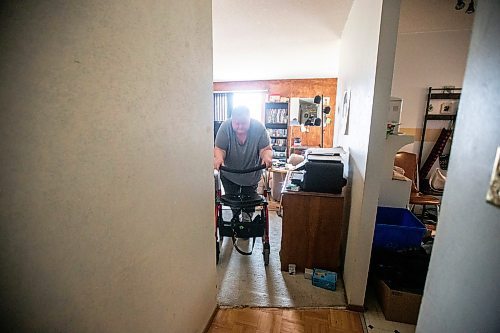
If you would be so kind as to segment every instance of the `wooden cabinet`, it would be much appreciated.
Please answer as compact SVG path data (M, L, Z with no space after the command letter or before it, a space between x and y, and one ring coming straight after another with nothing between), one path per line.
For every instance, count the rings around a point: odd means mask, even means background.
M282 270L287 271L289 264L296 264L296 270L304 272L304 268L320 268L338 272L340 264L340 255L343 218L344 194L336 194L305 192L294 192L283 190L282 195L282 235L280 257Z

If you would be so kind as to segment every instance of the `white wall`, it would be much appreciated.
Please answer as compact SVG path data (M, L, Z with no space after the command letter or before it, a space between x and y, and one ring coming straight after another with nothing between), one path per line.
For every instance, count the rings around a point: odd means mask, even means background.
M202 332L216 305L216 281L213 228L212 121L210 113L212 84L211 3L204 1L70 1L45 1L3 2L0 14L0 127L0 176L0 311L2 319L16 332Z
M285 79L328 78L337 77L340 37L353 0L311 0L307 1L287 0L213 0L214 78L214 82Z
M416 331L429 333L438 332L498 332L500 327L500 310L498 303L500 272L500 260L498 248L500 237L500 208L486 203L485 198L492 170L495 154L500 141L500 42L498 37L500 33L500 3L495 0L483 0L479 2L472 35L470 53L466 70L463 93L459 112L440 218Z
M403 99L403 109L401 117L401 127L403 132L414 135L417 129L421 129L425 111L428 86L441 87L445 85L453 85L457 87L462 87L463 78L470 40L470 36L474 15L465 14L465 10L458 11L454 9L457 0L433 1L409 0L402 0L396 54L392 91L392 95ZM418 153L420 142L420 133L417 133L416 142L407 146L404 150ZM433 121L428 123L428 129L440 129L449 123L441 121ZM426 157L434 142L426 142L424 153ZM439 105L434 105L438 109ZM431 135L428 139L432 139Z
M379 148L384 144L386 116L389 104L399 12L399 0L382 1L362 0L355 0L348 18L342 38L337 106L341 108L344 90L351 90L351 99L349 135L345 136L341 133L337 133L335 142L350 150L349 171L352 182L349 225L344 270L344 277L348 302L351 305L363 306L375 221L375 217L379 191L381 167L384 153ZM336 115L336 128L340 129L340 116Z

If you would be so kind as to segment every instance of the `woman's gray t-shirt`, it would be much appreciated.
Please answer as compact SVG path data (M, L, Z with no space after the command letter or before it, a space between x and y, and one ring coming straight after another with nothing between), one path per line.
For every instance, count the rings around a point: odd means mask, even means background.
M231 118L222 123L220 127L215 140L215 146L225 151L226 155L224 161L224 165L230 168L241 170L256 167L262 163L259 154L260 150L270 145L270 141L269 136L263 124L254 119L251 119L246 141L241 145L237 140L236 134L232 127ZM221 175L234 183L243 186L250 186L258 183L263 172L261 171L245 174L235 174L222 171Z

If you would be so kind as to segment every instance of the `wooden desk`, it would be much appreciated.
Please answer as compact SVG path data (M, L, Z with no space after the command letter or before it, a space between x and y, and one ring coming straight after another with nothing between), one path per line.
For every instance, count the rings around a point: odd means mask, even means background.
M296 271L304 271L304 268L320 268L338 272L340 264L340 254L343 218L344 194L345 188L341 194L306 192L301 191L297 192L287 191L286 186L289 182L290 172L285 180L282 192L282 235L280 257L282 270L287 271L289 264L296 264Z

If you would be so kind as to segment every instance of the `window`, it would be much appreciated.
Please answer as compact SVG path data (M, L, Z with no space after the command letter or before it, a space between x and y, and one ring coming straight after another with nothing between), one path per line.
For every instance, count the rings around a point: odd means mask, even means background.
M265 93L261 92L235 92L233 95L233 103L234 107L239 106L245 106L249 108L251 117L263 123L263 117L265 97Z

